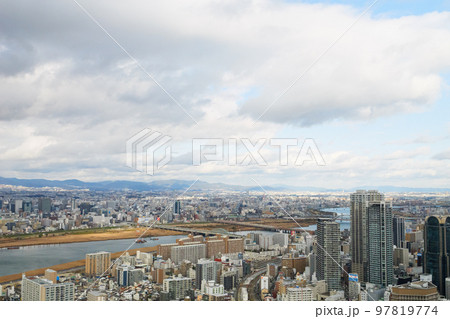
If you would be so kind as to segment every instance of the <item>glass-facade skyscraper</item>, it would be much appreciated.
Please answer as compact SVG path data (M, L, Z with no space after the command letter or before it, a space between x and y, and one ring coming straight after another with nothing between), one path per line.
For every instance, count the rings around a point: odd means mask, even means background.
M393 237L392 214L391 203L386 202L383 194L373 190L367 191L359 190L351 195L351 204L350 208L351 218L351 242L352 272L357 273L360 281L364 282L368 282L385 286L392 284L393 278Z
M432 281L437 287L441 295L445 295L445 279L450 276L450 263L449 259L450 251L450 216L441 217L435 216L428 216L425 222L424 233L424 264L423 268L424 273L432 274Z
M369 264L368 281L371 283L381 285L385 287L393 283L393 241L392 212L391 203L380 201L371 203L368 208L368 266Z
M405 240L405 221L404 217L394 216L393 219L393 244L398 248L404 248L403 244Z

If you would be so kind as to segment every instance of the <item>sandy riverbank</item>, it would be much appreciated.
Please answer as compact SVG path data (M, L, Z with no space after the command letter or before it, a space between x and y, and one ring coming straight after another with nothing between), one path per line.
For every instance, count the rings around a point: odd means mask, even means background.
M109 240L137 238L146 230L144 237L153 236L164 236L186 234L177 232L159 229L148 229L141 227L142 228L116 229L99 229L91 233L83 233L79 234L75 233L51 233L47 236L41 237L36 236L21 238L10 238L0 237L0 248L16 247L38 245L46 245L72 243ZM211 222L212 223L193 223L177 224L175 225L188 228L203 229L210 229L221 228L231 232L240 231L258 230L258 228L240 225L229 225ZM273 219L262 219L260 220L251 220L250 223L259 223L278 227L281 229L289 229L297 227L296 223L291 220ZM315 222L311 220L299 222L301 226L307 226Z
M14 247L38 245L62 244L71 243L97 241L123 239L138 238L145 230L145 228L135 228L131 229L109 229L102 232L82 234L52 234L47 237L36 237L20 239L14 238L0 238L0 248ZM153 236L162 236L177 235L182 234L177 232L157 229L148 229L145 233L144 237Z

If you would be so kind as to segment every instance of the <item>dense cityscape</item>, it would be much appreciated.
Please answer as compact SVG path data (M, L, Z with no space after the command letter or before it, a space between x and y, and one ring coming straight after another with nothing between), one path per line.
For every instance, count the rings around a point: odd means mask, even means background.
M10 263L15 273L0 273L1 300L152 300L231 301L235 300L306 301L374 300L421 301L444 300L450 297L449 255L446 249L450 235L450 198L447 193L396 193L384 194L374 190L361 190L351 193L302 193L239 191L194 191L180 196L175 192L102 191L47 189L11 186L1 188L0 239L0 254L2 265ZM75 236L110 234L117 237L125 230L132 230L128 240L126 249L102 250L104 242L99 239L95 248L52 268L50 260L43 261L37 272L12 253L40 249L46 243L71 249L63 239ZM37 241L36 246L28 246L27 240ZM121 241L110 236L108 242ZM84 259L77 264L70 264L76 259Z
M0 0L0 318L28 317L36 319L84 316L122 318L141 316L197 319L201 316L228 319L236 317L275 318L285 315L319 319L400 317L445 319L450 312L450 25L450 0L189 0L153 1L69 0Z

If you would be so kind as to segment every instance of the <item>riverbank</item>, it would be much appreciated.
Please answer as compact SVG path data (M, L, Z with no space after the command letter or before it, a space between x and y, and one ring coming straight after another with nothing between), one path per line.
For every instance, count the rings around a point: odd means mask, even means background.
M73 234L67 233L57 234L59 233L51 234L47 237L17 238L0 238L0 248L17 247L39 245L45 245L64 244L82 242L99 241L121 239L126 239L137 238L145 232L144 238L151 236L151 237L162 236L179 235L182 233L172 231L157 229L148 229L146 232L146 228L142 227L143 228L117 229L108 229L102 232L82 234Z
M85 266L85 259L80 259L82 260L78 260L70 262L37 269L24 272L26 276L40 276L44 275L46 269L52 269L60 273ZM8 275L0 277L0 284L10 283L21 280L22 276L22 272L17 274ZM156 252L158 247L141 247L137 248L128 250L130 255L135 255L137 251L146 252ZM116 259L126 251L121 251L117 252L111 254L111 258Z
M92 232L83 233L69 232L60 233L56 232L40 237L38 234L25 237L0 237L0 248L22 247L25 246L63 244L85 242L137 238L145 232L144 237L154 237L187 234L168 230L141 227L139 228L119 228L97 229ZM209 229L221 228L230 232L259 230L260 228L249 225L228 225L220 223L208 222L203 223L192 223L175 224L173 225L187 228L204 229ZM275 226L281 229L290 229L298 227L298 224L289 219L260 219L258 220L250 220L249 223ZM312 219L310 220L301 220L299 223L303 228L316 222Z

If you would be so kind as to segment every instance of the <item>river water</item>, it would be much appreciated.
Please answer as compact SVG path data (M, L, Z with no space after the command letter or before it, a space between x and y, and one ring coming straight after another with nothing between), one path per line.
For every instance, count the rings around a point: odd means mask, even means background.
M84 259L86 254L100 251L115 252L126 250L134 241L134 239L121 239L117 240L95 241L88 242L63 244L31 246L20 247L19 249L0 249L0 276L14 274L41 268L73 261L77 260ZM159 240L149 240L145 243L138 244L134 244L131 249L142 247L153 247L161 244L174 243L176 239L186 237L186 235L179 235L175 236L169 236L155 237Z
M350 208L348 207L341 207L337 208L332 208L322 209L322 211L328 212L332 212L336 213L346 219L342 221L338 219L337 221L340 225L340 229L342 232L345 228L346 229L350 230L350 221L348 220L350 216ZM318 225L314 224L306 227L298 227L297 229L309 230L314 231L317 229L317 226Z
M29 246L21 247L18 249L0 249L0 276L14 274L73 261L77 260L84 259L86 254L100 251L115 252L126 250L134 241L134 239L120 239L118 240L96 241L77 243L50 245ZM174 243L176 239L186 237L186 235L179 235L175 236L166 236L156 237L160 240L149 240L145 243L139 244L135 244L130 248L149 247L153 247L161 244ZM329 211L341 214L345 217L349 216L350 212L349 208L330 208L323 211ZM341 230L346 229L350 229L350 225L349 221L341 221ZM312 225L303 228L306 230L316 230L316 225ZM249 232L241 232L244 234Z

